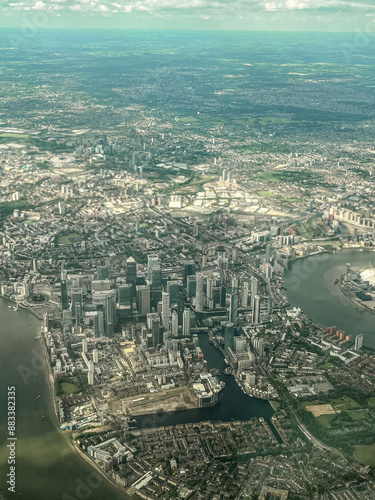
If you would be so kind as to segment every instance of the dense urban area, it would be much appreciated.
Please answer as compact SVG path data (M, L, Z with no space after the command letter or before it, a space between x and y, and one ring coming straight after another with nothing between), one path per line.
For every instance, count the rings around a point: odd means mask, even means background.
M220 56L209 54L211 39L202 40L207 53L191 42L187 62L179 62L180 40L155 39L156 49L144 42L137 60L138 40L128 39L127 55L114 40L76 39L67 48L44 45L49 68L35 63L41 55L32 39L25 48L20 40L2 39L0 142L0 290L15 312L26 307L43 322L34 342L42 344L48 362L57 420L62 433L70 434L79 453L124 492L124 499L304 499L369 500L375 498L375 351L364 344L361 328L348 332L310 320L300 308L289 305L283 277L296 260L353 249L364 252L375 247L374 190L374 121L369 66L352 61L350 66L334 65L317 49L317 60L307 64L289 62L295 55L262 62L259 50L249 55L242 44L224 49ZM373 314L375 305L375 271L371 265L360 270L348 264L344 274L336 276L338 293L351 297L354 306ZM6 48L17 42L31 57L15 68ZM93 73L101 65L101 76L92 81ZM108 49L103 59L101 43Z

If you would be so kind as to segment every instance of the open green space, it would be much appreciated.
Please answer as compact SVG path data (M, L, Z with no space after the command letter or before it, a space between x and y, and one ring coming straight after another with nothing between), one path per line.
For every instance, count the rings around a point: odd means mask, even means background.
M266 182L271 182L275 183L279 182L279 178L277 176L275 172L270 171L268 172L263 172L259 174L259 180Z
M76 394L82 391L81 385L79 381L76 377L62 377L55 380L55 387L57 396L63 396L67 395Z
M318 417L317 416L317 420L322 427L326 428L330 428L331 423L333 419L334 419L336 415L334 414L328 414L326 415L322 415Z
M375 467L375 444L371 444L373 445L368 445L360 446L356 448L353 455L356 460L361 463L367 465L371 465L369 466Z
M180 122L185 123L189 123L198 122L199 120L200 119L194 116L187 116L185 117L180 117L179 120Z
M7 138L14 138L19 139L28 138L29 136L28 134L16 133L12 133L2 132L4 133L0 133L0 137Z
M75 384L64 382L60 385L63 393L67 395L72 394L74 394L79 392L79 389Z
M286 198L279 197L279 202L283 204L289 203L293 203L299 201L300 201L299 198L294 197Z
M332 363L328 362L321 364L317 366L317 369L322 370L328 371L329 370L333 368L335 366Z
M354 409L360 409L361 407L358 403L351 398L347 396L342 396L341 398L333 399L331 403L334 409L337 411L349 410Z
M368 406L372 408L375 408L375 397L369 397L367 401Z
M265 190L263 191L258 191L257 193L258 195L263 197L264 198L270 198L274 196L272 192Z
M60 236L57 239L57 244L60 245L68 245L73 243L76 239L80 238L80 234L76 233L71 233L71 234Z

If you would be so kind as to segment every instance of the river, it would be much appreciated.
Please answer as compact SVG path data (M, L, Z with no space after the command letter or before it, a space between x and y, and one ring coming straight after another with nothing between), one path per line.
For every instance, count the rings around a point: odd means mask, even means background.
M90 498L90 500L119 500L124 497L78 455L70 441L68 435L61 432L58 426L53 406L48 378L48 372L41 341L33 338L39 335L41 323L27 311L20 308L16 313L8 300L0 299L0 316L2 320L0 326L0 436L1 440L0 459L0 492L6 499L23 498L27 500L75 500L81 498ZM265 417L280 442L280 438L270 420L274 412L268 401L252 398L244 394L235 381L233 376L221 373L220 377L226 384L222 402L213 407L196 409L150 416L137 417L138 424L141 428L165 425L173 425L210 420L246 420L252 417ZM7 407L6 403L8 386L16 386L17 419L16 426L16 495L7 491L8 451L6 446L7 432ZM210 368L217 368L222 372L225 366L222 354L209 343L207 334L200 334L200 345ZM85 489L77 490L78 485L85 485Z
M347 297L341 291L335 280L345 273L347 263L350 263L352 268L366 267L371 260L375 265L375 252L370 250L344 250L334 254L322 254L297 260L285 276L284 283L286 294L291 305L301 308L307 317L324 326L336 326L351 335L364 334L364 344L375 349L375 315L357 306Z
M0 298L0 444L0 493L6 500L18 498L26 500L76 500L80 498L90 498L90 500L119 500L125 497L78 455L68 437L61 432L58 426L53 407L46 364L43 358L41 340L33 340L39 333L41 323L29 312L21 309L17 312L7 306L12 303ZM7 491L6 476L9 472L7 440L7 386L16 386L16 494ZM40 400L35 399L40 394ZM44 414L45 420L40 420Z

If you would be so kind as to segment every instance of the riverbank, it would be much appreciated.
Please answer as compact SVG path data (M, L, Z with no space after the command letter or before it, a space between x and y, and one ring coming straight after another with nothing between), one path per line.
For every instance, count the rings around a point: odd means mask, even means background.
M40 335L41 322L26 309L20 307L17 313L8 305L14 305L8 300L0 300L0 387L16 386L16 432L17 442L16 457L17 477L16 494L12 495L7 491L6 474L9 470L7 446L0 447L0 470L4 472L0 477L0 491L6 500L11 500L11 495L30 500L61 500L61 498L77 498L77 485L91 481L99 486L93 490L89 500L102 500L106 498L113 500L124 500L124 494L100 477L95 469L82 459L69 441L69 435L64 435L57 423L54 405L51 401L52 395L52 379L49 373L49 368L45 364L45 347L35 337ZM0 420L0 441L5 443L8 435L6 418ZM7 397L0 397L0 413L6 416L7 406Z
M35 311L31 305L25 303L20 301L16 301L16 300L10 297L2 295L0 295L0 298L3 298L4 300L12 302L13 304L17 304L18 306L19 307L26 310L39 320L41 321L43 320L43 316L41 316Z
M355 305L339 288L335 282L338 276L342 275L346 269L347 261L360 268L368 264L369 254L373 253L374 249L362 251L345 248L331 255L327 254L314 256L308 256L293 262L292 266L283 275L285 293L291 306L300 308L307 317L320 327L327 328L333 325L353 336L364 334L364 345L375 348L374 317L371 311Z

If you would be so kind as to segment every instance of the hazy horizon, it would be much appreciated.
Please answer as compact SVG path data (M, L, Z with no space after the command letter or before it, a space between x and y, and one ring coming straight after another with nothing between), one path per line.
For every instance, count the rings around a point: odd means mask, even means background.
M3 2L0 6L0 28L23 28L31 25L36 28L89 29L110 29L199 30L234 31L349 32L371 35L375 34L375 5L369 0L352 1L348 0L189 0L182 2L175 0L138 0L134 1L122 0L19 0Z

